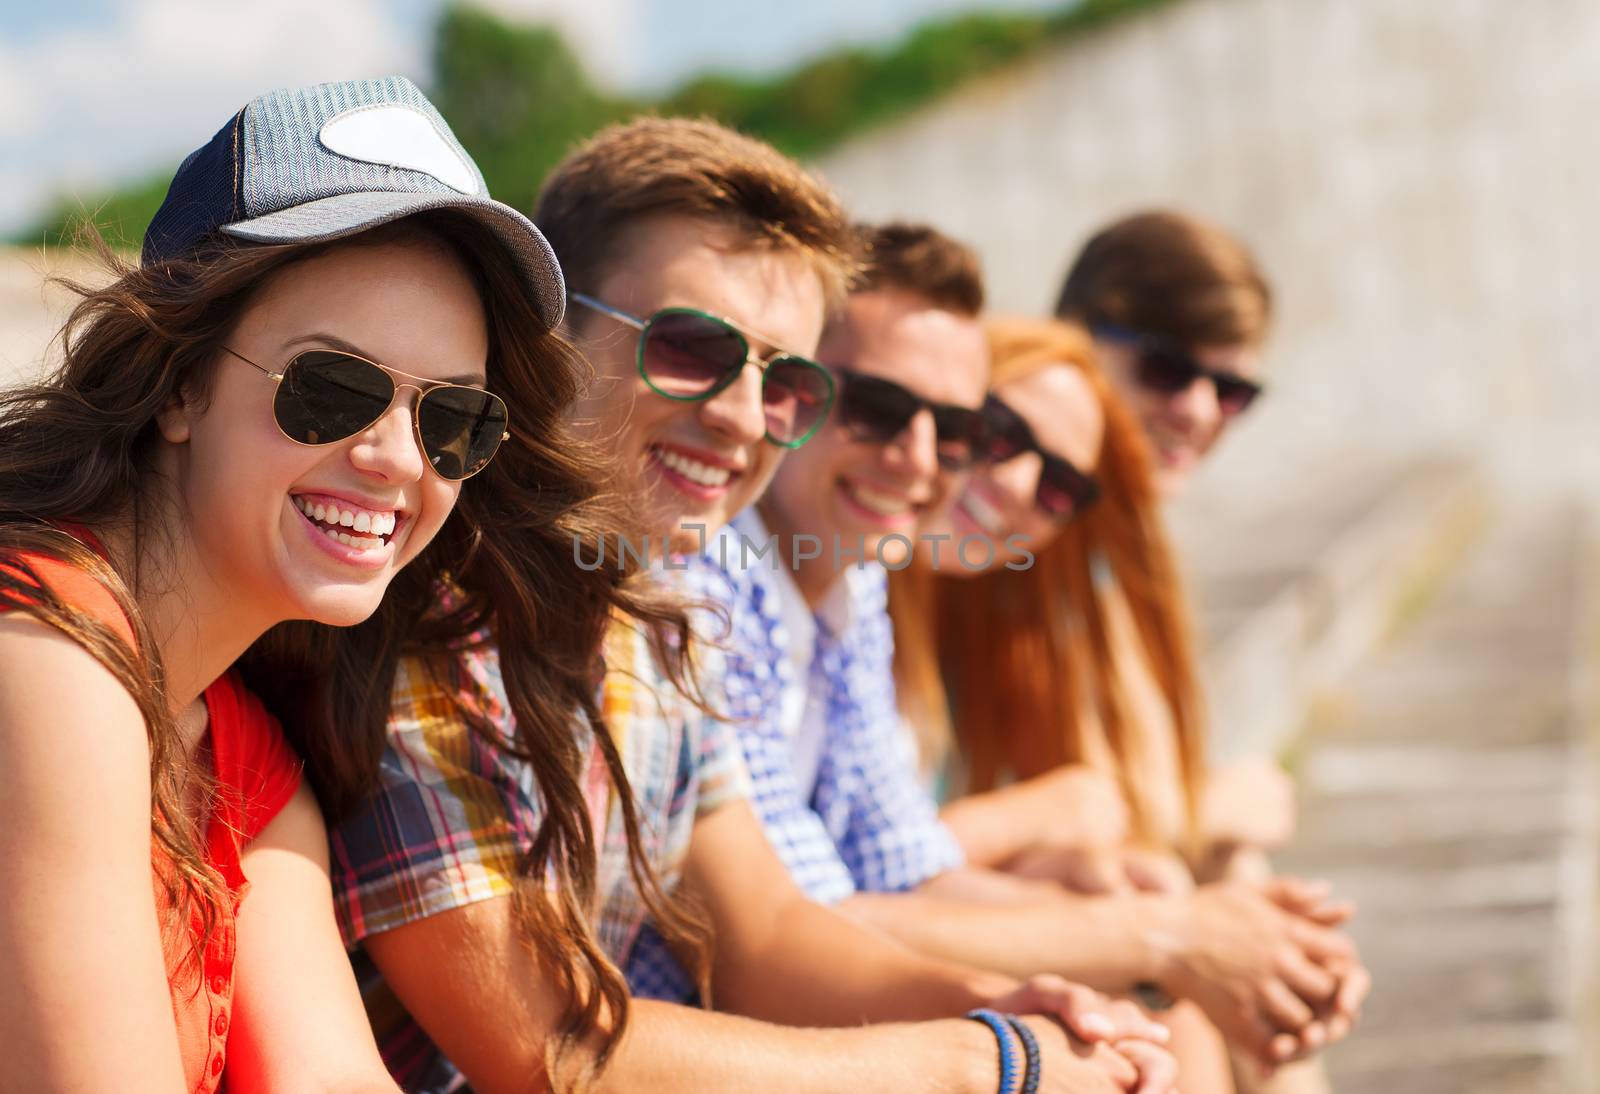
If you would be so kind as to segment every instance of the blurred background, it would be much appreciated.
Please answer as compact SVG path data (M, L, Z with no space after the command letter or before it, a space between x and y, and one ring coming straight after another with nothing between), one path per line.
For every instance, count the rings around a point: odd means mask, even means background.
M36 372L66 297L43 287L43 273L88 269L58 245L86 211L113 240L137 241L176 164L252 96L272 87L400 72L424 86L481 165L496 196L527 210L544 171L584 134L640 110L713 115L815 164L861 216L925 218L980 249L998 310L1045 312L1076 249L1098 224L1143 207L1173 206L1215 219L1251 241L1274 283L1281 314L1269 351L1269 396L1239 425L1172 514L1200 609L1219 756L1272 751L1299 777L1303 825L1290 866L1328 876L1363 905L1355 930L1378 981L1363 1030L1329 1056L1338 1091L1600 1091L1592 1054L1600 1034L1595 987L1595 672L1600 663L1600 542L1592 515L1600 490L1600 357L1593 299L1600 285L1600 5L1591 0L1143 0L979 4L968 0L589 0L504 0L468 7L428 0L285 0L250 6L204 0L66 0L27 7L8 0L0 27L0 238L0 382Z

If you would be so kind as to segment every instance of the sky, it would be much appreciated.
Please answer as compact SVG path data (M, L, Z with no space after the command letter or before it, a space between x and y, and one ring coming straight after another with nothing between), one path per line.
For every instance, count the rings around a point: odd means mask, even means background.
M0 237L33 223L58 194L89 200L115 185L171 170L183 155L202 144L250 98L272 88L397 73L427 84L431 30L442 0L87 0L0 0ZM513 19L558 22L600 81L631 91L660 90L706 67L751 72L779 70L842 42L888 42L924 18L982 7L1011 9L1057 7L1061 0L615 0L478 0L481 5Z

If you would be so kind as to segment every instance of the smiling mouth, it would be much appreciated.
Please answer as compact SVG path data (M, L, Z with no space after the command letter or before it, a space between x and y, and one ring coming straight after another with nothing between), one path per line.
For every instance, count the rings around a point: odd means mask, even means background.
M664 466L681 476L698 485L711 489L716 489L726 486L733 477L733 472L729 469L704 463L675 450L659 445L653 445L650 449L651 454Z
M344 545L360 550L378 549L389 543L401 518L397 511L374 511L351 506L347 503L338 503L318 497L299 495L291 499L298 510L317 528L330 538Z
M1004 529L1004 521L1000 512L972 490L966 490L957 501L957 507L972 523L992 536L998 536Z
M840 490L849 501L870 514L893 524L912 517L921 507L905 496L877 489L858 481L844 480L840 482Z

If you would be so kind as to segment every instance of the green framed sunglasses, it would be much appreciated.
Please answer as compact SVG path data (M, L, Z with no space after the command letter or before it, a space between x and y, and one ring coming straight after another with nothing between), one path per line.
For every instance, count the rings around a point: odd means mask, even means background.
M835 397L834 379L822 365L807 358L780 351L763 360L752 354L747 336L727 320L689 307L668 307L642 319L619 310L585 294L573 292L570 300L639 331L636 357L639 374L652 391L669 399L686 402L707 400L733 384L747 363L762 369L762 399L768 442L792 450L805 444L824 423Z

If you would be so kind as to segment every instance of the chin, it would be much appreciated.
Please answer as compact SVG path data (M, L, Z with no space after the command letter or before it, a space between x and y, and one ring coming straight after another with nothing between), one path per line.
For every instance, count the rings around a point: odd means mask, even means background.
M1172 499L1179 495L1187 485L1192 473L1191 467L1158 470L1153 477L1158 494L1165 499Z
M345 587L341 588L316 590L301 598L303 607L302 618L332 627L349 627L363 622L376 612L382 601L382 590Z

